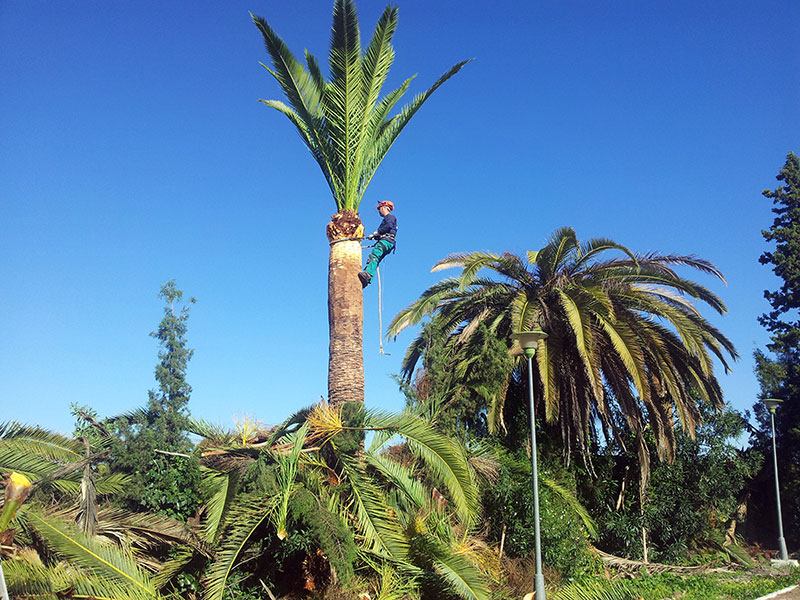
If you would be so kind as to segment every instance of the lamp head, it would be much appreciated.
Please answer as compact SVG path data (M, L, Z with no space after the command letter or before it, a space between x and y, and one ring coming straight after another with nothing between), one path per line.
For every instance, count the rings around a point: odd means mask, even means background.
M518 342L524 351L527 358L531 358L534 356L539 340L547 338L548 334L540 330L533 330L531 331L516 332L511 335L512 339Z
M765 398L761 400L766 406L768 410L771 414L774 414L777 408L784 400L773 398Z

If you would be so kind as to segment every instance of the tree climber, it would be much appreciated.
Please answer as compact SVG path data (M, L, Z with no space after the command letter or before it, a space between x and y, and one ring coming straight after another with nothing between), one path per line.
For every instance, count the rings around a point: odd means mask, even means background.
M359 272L358 276L363 288L369 284L377 269L380 262L390 253L394 251L395 247L395 237L397 229L397 221L395 216L391 212L394 208L393 202L385 200L379 203L376 208L383 219L378 229L372 234L366 237L367 239L376 240L364 270Z

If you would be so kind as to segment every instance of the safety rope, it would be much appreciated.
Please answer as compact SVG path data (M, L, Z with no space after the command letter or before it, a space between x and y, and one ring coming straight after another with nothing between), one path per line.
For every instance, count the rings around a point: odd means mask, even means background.
M331 246L337 243L347 241L359 241L364 238L358 237L352 237L348 238L342 238L330 241L329 244Z
M378 284L378 305L379 327L379 352L380 354L389 356L389 354L385 352L382 343L382 287L380 271L379 267L376 267L376 272Z

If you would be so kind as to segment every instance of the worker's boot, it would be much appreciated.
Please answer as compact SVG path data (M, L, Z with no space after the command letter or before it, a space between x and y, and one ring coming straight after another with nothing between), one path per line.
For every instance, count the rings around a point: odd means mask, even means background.
M362 285L362 289L366 287L370 283L372 276L368 273L364 271L360 271L358 275L359 279L360 280Z

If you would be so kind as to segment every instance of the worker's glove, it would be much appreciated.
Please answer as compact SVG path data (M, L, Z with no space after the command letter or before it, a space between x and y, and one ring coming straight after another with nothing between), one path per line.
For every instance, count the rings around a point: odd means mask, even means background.
M376 234L374 233L367 236L368 241L369 240L374 240L376 238Z

